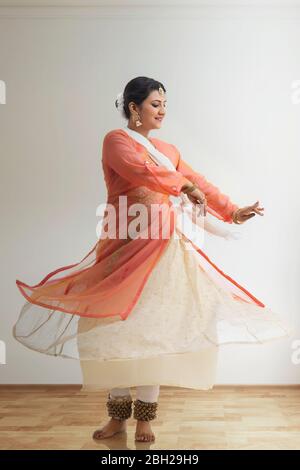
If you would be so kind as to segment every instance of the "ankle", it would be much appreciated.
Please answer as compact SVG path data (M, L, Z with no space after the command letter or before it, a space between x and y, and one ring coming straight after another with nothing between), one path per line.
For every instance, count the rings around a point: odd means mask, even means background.
M128 419L123 419L112 417L111 416L111 421L118 423L126 422L127 420Z
M143 421L150 421L156 418L157 414L158 402L144 402L138 399L137 398L134 402L134 411L133 415L134 419L135 419L140 422Z
M111 397L109 393L106 405L108 411L108 415L115 420L122 421L120 422L124 421L130 417L132 413L132 398L129 396Z

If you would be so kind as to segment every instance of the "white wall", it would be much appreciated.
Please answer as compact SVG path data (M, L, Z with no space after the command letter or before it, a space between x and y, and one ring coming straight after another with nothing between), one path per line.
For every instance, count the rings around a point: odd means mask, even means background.
M206 253L217 265L271 308L296 325L300 336L299 311L299 152L300 100L293 94L292 83L299 89L300 71L300 9L267 6L245 7L214 6L192 7L139 7L101 8L27 8L24 2L17 2L22 8L0 8L0 80L6 81L7 103L0 106L1 194L1 339L6 345L6 365L0 365L1 383L81 383L80 365L76 361L53 358L27 350L12 338L11 329L24 302L15 284L16 278L35 285L51 270L79 261L96 242L96 206L105 201L106 193L100 161L103 136L108 130L125 125L114 108L115 97L131 78L141 74L155 78L165 83L168 99L167 117L160 131L153 131L151 135L173 143L181 150L182 157L240 205L248 205L258 200L265 209L265 217L256 216L239 229L243 237L237 241L209 240ZM221 348L218 383L267 384L283 384L300 383L300 364L293 364L291 339L263 345L235 345Z

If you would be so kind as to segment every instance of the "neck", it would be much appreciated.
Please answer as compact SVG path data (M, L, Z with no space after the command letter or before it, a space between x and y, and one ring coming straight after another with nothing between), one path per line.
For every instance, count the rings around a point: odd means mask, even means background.
M126 126L130 129L135 131L139 133L149 140L148 133L149 135L149 131L145 130L146 129L137 128L132 124L130 123Z

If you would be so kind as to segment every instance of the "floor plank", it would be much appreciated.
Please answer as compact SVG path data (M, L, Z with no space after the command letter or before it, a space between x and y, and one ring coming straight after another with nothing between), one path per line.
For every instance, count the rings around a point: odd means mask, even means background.
M132 416L127 423L127 432L96 442L92 438L93 431L106 423L109 418L106 411L107 391L83 390L80 385L0 385L0 449L14 450L29 449L69 449L116 449L120 450L149 448L170 450L247 449L270 449L274 450L289 449L300 449L300 385L290 386L216 386L208 391L173 387L161 386L160 391L157 418L151 422L157 440L153 443L134 443L135 421ZM135 399L135 390L133 386L132 395Z

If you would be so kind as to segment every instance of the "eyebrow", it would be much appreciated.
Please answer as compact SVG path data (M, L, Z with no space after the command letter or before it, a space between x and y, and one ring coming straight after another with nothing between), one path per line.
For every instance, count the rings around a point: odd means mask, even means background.
M159 101L159 102L163 101L163 100L156 99L151 101ZM164 100L166 103L167 101L168 100Z

